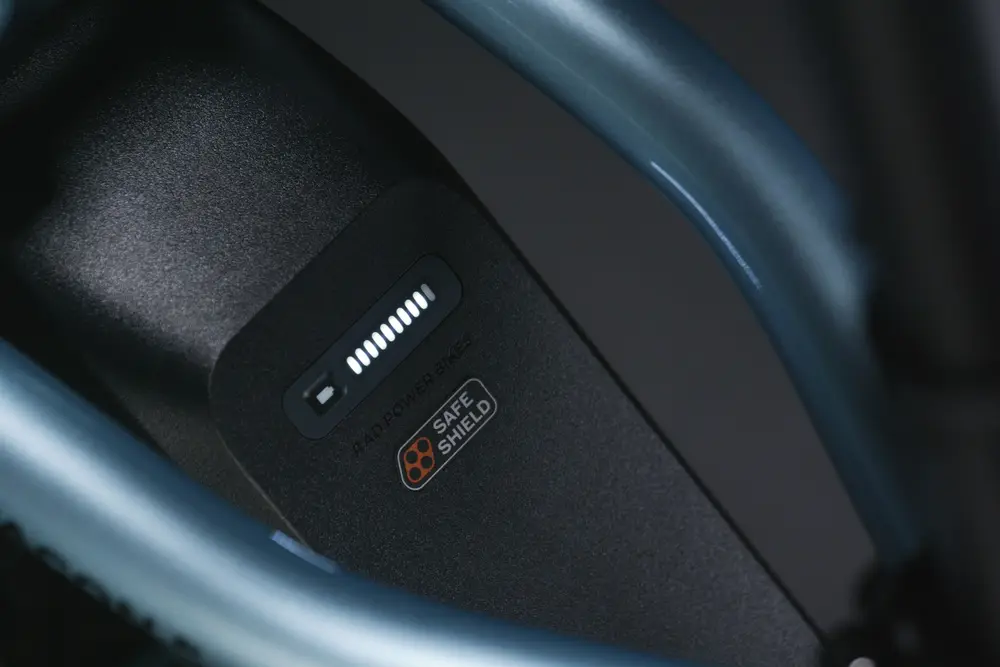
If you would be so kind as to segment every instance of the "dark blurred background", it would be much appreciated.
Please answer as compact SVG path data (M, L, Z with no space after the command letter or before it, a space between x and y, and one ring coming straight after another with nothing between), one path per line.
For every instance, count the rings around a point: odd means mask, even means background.
M770 344L747 305L705 243L667 200L571 117L415 0L264 0L386 96L437 145L463 175L762 556L813 618L826 628L847 616L851 584L871 558L871 547ZM838 181L845 177L836 122L830 116L817 66L790 0L663 0L663 4L711 45L768 100L812 148Z

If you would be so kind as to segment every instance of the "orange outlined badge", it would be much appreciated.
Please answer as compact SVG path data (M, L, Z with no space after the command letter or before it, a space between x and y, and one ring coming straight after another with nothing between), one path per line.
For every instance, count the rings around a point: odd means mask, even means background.
M479 379L469 379L441 406L437 412L419 428L398 451L397 460L401 479L408 489L416 491L422 488L475 436L497 411L496 401Z

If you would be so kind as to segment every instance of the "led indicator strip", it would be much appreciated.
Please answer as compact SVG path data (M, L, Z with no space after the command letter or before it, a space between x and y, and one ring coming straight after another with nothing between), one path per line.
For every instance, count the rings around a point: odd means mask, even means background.
M418 261L385 292L382 297L331 346L285 393L283 403L287 415L304 436L315 439L324 437L355 407L389 375L447 316L461 300L461 286L456 276L440 258L428 256Z
M412 293L411 298L406 300L401 307L397 308L394 315L389 316L387 322L381 324L377 331L373 332L368 340L363 341L362 348L357 348L352 356L348 356L346 362L351 370L358 376L379 357L380 351L384 351L396 340L396 336L404 334L407 330L422 313L430 307L430 303L436 300L436 295L429 285L423 283L419 290Z

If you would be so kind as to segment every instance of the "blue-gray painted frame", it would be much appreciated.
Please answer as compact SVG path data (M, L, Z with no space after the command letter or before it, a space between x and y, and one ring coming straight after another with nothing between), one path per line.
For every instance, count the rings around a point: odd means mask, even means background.
M782 358L834 464L883 560L893 564L912 554L919 544L918 530L897 478L878 379L865 329L866 261L851 237L846 201L809 151L769 106L724 62L652 0L424 0L584 122L662 190L702 232L751 302Z

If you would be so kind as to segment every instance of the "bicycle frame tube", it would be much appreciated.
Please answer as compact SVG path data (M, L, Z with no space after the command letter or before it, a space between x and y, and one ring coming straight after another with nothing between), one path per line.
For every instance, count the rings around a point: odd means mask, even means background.
M865 260L849 238L846 203L820 166L792 132L736 74L652 0L424 0L511 65L606 140L682 209L715 250L756 310L784 362L840 476L875 543L881 559L891 564L911 555L918 543L918 531L895 474L877 375L865 333L864 310L867 281Z
M151 619L147 627L166 642L181 640L195 648L204 664L246 667L384 667L453 666L599 667L683 667L689 663L657 659L528 630L461 612L342 573L300 546L289 550L290 538L275 539L271 532L202 487L0 340L0 528L11 522L29 544L92 593L139 619Z
M5 31L9 23L13 13L13 9L12 0L0 0L0 40L2 40Z

